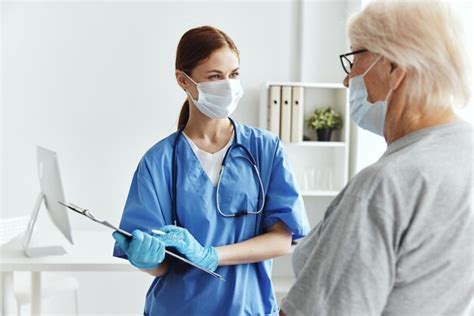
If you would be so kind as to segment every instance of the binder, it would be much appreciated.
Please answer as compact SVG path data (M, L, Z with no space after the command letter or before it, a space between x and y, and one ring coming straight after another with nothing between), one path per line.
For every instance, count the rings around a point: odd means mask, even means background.
M291 108L292 92L292 86L283 86L281 89L281 113L280 132L280 136L281 140L285 143L289 143L291 140L291 120L292 122L291 116L292 112Z
M281 86L270 86L269 89L268 107L267 118L267 126L270 131L280 137L280 110L281 102L280 104L281 90Z
M303 142L304 116L304 87L293 87L292 92L292 103L291 126L291 142Z

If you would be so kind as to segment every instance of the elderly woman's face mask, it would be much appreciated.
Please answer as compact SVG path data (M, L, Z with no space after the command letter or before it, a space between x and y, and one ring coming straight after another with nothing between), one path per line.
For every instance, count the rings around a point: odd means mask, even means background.
M352 77L349 81L349 90L350 112L351 119L360 127L378 135L384 136L384 127L386 114L388 103L387 101L392 91L390 91L384 101L378 101L371 103L368 99L368 92L365 84L364 77L373 67L380 60L381 56L379 56L362 75Z

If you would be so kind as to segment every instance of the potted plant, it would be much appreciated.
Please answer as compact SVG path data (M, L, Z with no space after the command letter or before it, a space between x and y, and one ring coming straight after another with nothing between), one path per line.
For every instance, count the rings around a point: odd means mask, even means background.
M332 131L341 129L343 125L342 115L329 107L324 109L316 109L313 113L307 120L307 124L308 128L316 130L318 141L330 141Z

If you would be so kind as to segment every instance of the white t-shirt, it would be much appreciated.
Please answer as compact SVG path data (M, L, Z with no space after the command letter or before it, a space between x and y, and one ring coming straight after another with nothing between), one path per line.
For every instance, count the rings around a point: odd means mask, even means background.
M203 169L207 175L213 185L213 186L217 186L219 174L225 154L232 143L234 138L234 134L230 139L224 148L215 153L210 153L205 151L201 149L183 132L183 134L190 145L194 153L197 157Z

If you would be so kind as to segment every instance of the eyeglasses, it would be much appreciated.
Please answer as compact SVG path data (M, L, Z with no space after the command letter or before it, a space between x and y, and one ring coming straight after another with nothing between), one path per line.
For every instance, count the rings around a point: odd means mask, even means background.
M340 55L339 55L342 66L345 72L348 74L350 73L353 65L353 62L347 57L350 56L368 51L367 49L362 49L356 51Z

